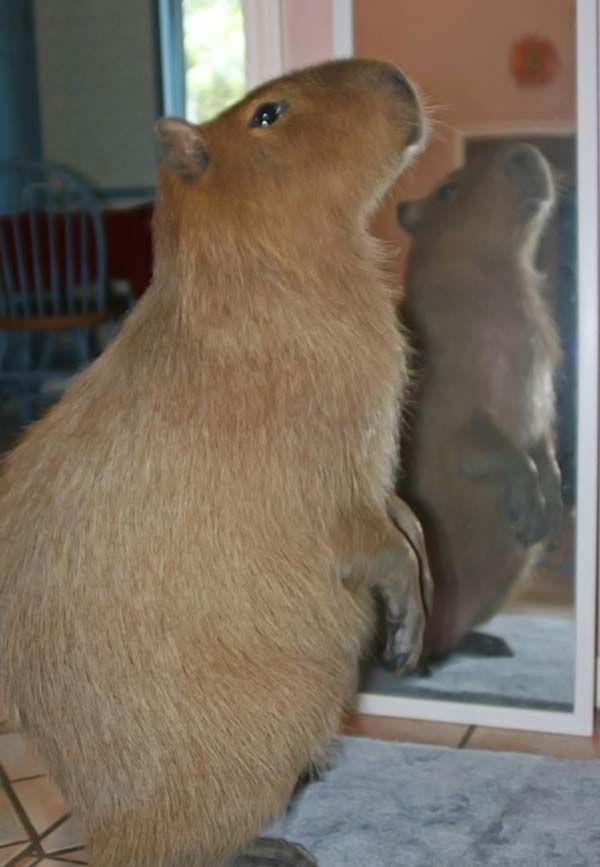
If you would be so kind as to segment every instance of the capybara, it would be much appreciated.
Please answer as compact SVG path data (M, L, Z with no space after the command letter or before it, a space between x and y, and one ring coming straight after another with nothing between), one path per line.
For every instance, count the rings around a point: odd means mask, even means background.
M60 403L30 429L6 461L0 492L0 631L3 689L86 830L92 867L197 867L201 865L309 865L314 859L294 844L255 837L284 807L303 771L321 761L354 687L359 656L373 629L374 587L388 604L389 653L401 669L414 665L420 652L425 616L416 554L407 542L404 505L393 499L399 410L407 378L405 350L377 245L365 229L377 202L425 142L426 125L415 90L398 69L382 62L336 61L267 83L208 123L198 126L169 117L156 124L162 155L154 223L155 263L152 284L103 355L73 383Z
M476 624L483 622L499 609L516 581L527 577L547 540L561 522L561 487L553 440L554 410L554 377L561 355L555 322L535 260L540 238L552 210L556 190L549 166L537 148L524 144L501 146L491 154L476 158L447 178L431 195L420 201L399 204L399 223L414 236L407 267L405 295L400 314L415 335L417 381L405 427L404 474L398 486L423 522L435 588L433 611L426 632L426 653L440 656L455 648Z

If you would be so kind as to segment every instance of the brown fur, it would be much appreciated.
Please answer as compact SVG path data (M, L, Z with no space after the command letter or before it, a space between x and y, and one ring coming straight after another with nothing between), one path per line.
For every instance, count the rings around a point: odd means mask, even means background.
M174 120L159 124L165 163L160 175L155 222L156 265L152 284L113 343L8 458L0 490L0 644L5 692L87 830L93 867L158 867L211 864L236 852L283 808L303 769L321 760L354 686L357 660L371 629L372 606L368 590L371 555L401 538L385 513L395 471L397 411L407 379L404 340L396 328L391 294L382 276L377 247L364 228L373 208L419 143L422 120L413 92L393 81L394 68L378 62L354 61L326 65L272 82L199 129ZM290 107L268 130L247 125L258 104L284 99Z
M540 237L555 198L551 173L540 153L529 145L501 148L494 156L477 159L449 178L428 199L399 206L399 220L415 237L409 261L402 315L415 333L419 348L420 381L406 428L405 475L399 487L424 523L435 588L434 608L426 636L427 650L434 655L451 651L474 625L495 614L516 580L527 576L540 554L545 537L556 527L560 511L560 482L553 446L554 398L553 379L560 357L557 332L534 261Z

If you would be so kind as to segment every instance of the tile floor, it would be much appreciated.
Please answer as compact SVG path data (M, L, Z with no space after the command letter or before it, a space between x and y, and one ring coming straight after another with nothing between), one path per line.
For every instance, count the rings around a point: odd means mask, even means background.
M0 724L0 804L0 867L31 867L36 864L42 867L64 867L68 864L87 864L83 837L58 791L49 781L44 764L35 753L26 739L18 732L9 730L9 726Z
M22 735L0 720L0 867L55 867L87 863L83 837L62 798L49 781L43 762L36 756L31 746ZM433 744L462 749L478 749L527 752L567 758L600 759L600 719L593 739L553 735L542 735L409 720L390 719L353 715L346 720L343 730L346 734L425 744Z
M533 733L491 728L434 723L421 721L357 715L350 716L343 727L344 734L407 742L445 746L461 749L519 752L573 759L600 759L600 716L598 717L594 736L589 738L561 735Z

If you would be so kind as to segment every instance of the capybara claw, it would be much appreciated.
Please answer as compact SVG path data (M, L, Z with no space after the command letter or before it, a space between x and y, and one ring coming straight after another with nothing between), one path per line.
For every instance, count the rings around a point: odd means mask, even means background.
M231 867L317 867L317 861L306 849L298 844L279 839L263 838L258 838L233 860Z

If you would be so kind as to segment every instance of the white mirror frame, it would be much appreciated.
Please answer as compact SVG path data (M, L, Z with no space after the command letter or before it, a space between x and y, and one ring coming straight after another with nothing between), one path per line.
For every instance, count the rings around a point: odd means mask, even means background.
M359 696L358 710L365 714L515 729L589 736L593 731L596 679L597 558L598 550L597 516L598 488L598 159L599 153L598 118L598 61L599 25L598 0L577 0L577 119L578 203L578 375L576 579L576 638L574 708L572 712L555 712L437 700L428 700L364 693ZM337 57L353 55L353 0L332 0L334 16L333 55Z

